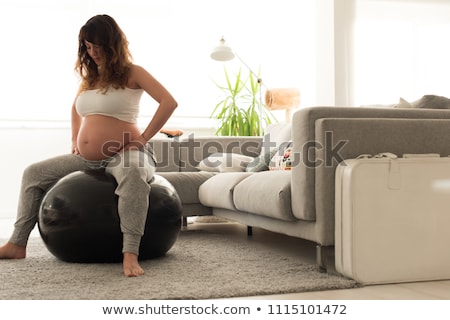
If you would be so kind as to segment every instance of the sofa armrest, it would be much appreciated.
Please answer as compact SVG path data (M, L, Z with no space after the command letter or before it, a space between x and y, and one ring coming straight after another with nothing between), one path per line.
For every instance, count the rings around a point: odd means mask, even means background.
M316 162L316 158L315 150L317 141L316 132L316 121L320 119L326 119L330 118L337 119L343 118L368 119L431 119L450 119L450 110L444 110L429 109L377 108L349 107L310 107L300 109L295 112L292 119L292 133L294 164L292 169L293 179L292 185L294 214L300 218L313 221L315 218L315 195L316 191L315 174L316 173L315 166L310 164Z
M423 153L436 153L447 157L450 153L450 119L387 119L383 118L373 119L337 118L339 119L328 118L316 120L316 136L315 161L313 165L315 169L314 184L315 182L314 203L315 209L316 231L320 240L326 244L334 243L334 230L335 172L337 164L345 159L354 158L362 154L376 154L384 152L391 152L400 156L406 153L418 154Z

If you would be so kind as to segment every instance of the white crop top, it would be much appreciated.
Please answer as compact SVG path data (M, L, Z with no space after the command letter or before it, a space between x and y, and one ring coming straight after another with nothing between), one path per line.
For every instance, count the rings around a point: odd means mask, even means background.
M132 89L128 88L122 89L121 88L117 89L110 87L106 93L104 93L100 90L96 89L83 91L78 97L76 103L76 109L78 114L82 117L95 114L110 116L126 122L136 123L139 112L139 105L143 90L141 89Z

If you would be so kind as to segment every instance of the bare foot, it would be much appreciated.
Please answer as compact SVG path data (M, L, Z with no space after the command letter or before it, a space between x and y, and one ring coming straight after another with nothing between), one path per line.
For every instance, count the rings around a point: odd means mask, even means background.
M123 255L123 271L125 276L128 277L135 277L140 276L144 274L144 271L140 266L138 262L138 256L135 254L127 252L126 251Z
M0 248L0 259L22 259L26 257L26 247L24 246L19 246L15 244L8 242Z

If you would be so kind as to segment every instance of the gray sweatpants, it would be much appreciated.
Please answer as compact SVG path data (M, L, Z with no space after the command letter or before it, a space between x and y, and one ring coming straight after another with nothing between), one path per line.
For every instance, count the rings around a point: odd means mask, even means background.
M15 244L23 246L27 244L30 233L36 225L41 202L47 191L61 178L72 172L88 169L103 169L113 175L118 184L115 192L118 196L118 209L121 230L123 234L123 252L139 253L140 240L144 232L149 202L150 187L149 183L152 179L155 171L155 162L151 149L145 150L130 150L119 153L106 160L100 161L89 161L78 155L69 154L56 157L35 163L27 167L23 174L19 198L18 211L13 233L9 241Z

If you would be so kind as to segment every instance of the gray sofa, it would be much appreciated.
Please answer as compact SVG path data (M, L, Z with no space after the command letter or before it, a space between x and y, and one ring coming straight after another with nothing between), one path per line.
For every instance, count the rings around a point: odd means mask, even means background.
M158 173L170 181L178 191L183 204L183 216L213 215L232 220L251 227L257 227L311 241L317 244L317 262L319 267L326 269L328 257L333 254L334 234L335 168L340 161L364 154L375 154L383 152L390 152L400 155L407 153L437 153L444 157L450 155L450 110L405 108L321 107L312 107L298 110L293 116L291 125L285 125L290 131L288 139L292 142L291 170L247 172L245 168L220 171L205 171L197 168L201 161L217 152L243 154L260 160L275 148L265 146L268 140L280 144L280 137L270 137L271 133L262 137L184 137L176 140L162 139L152 141L159 164Z

